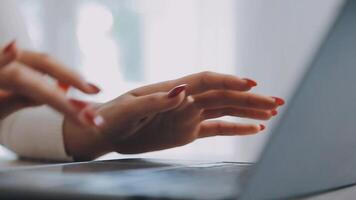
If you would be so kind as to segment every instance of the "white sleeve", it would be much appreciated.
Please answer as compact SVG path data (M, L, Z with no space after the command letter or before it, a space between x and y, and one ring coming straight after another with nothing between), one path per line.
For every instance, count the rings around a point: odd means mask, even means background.
M40 107L23 109L10 115L1 122L0 129L0 143L21 157L35 159L59 161L72 161L73 159L66 153L64 144L62 131L63 123L63 116L45 105Z
M72 161L71 157L67 156L65 151L62 132L63 118L62 116L50 108L44 106L42 107L24 109L14 113L3 120L0 124L0 143L16 153L20 156L30 158L64 161ZM15 39L21 48L31 48L31 42L27 30L26 25L21 14L17 1L11 0L0 0L0 47L2 47Z

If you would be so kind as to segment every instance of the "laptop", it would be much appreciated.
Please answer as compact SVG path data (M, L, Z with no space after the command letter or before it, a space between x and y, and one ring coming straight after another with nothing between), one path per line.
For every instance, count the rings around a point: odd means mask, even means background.
M241 199L245 200L256 199L281 199L302 197L356 184L356 58L356 1L350 0L345 2L335 22L315 56L279 123L275 128L257 164L226 162L209 163L205 162L178 161L141 159L129 159L62 164L6 171L0 173L0 199L9 199L130 199Z

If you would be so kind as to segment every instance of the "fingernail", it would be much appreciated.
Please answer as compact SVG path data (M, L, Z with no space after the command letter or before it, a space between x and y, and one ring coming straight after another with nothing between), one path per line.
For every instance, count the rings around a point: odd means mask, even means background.
M276 97L271 97L275 99L276 104L280 106L285 104L285 101L283 99Z
M84 112L84 115L87 121L88 121L94 126L100 127L101 126L105 123L105 121L103 117L99 115L95 115L94 113L89 111L90 110L88 110Z
M257 86L257 82L250 79L244 78L244 80L248 83L246 84L250 87L253 87Z
M70 87L71 86L67 84L62 82L58 82L57 85L63 92L67 93Z
M102 90L97 86L93 84L89 83L88 85L93 92L98 93Z
M172 89L168 94L168 98L173 98L177 96L182 92L185 90L186 90L187 84L183 84L181 85L180 85Z
M85 108L89 105L88 103L80 100L74 99L69 99L69 102L75 107L79 110L83 110Z
M260 131L263 131L265 128L266 127L262 124L260 124Z
M8 44L3 50L4 53L6 54L10 52L16 45L16 40L14 40Z
M272 110L271 112L272 116L276 116L278 114L277 110Z

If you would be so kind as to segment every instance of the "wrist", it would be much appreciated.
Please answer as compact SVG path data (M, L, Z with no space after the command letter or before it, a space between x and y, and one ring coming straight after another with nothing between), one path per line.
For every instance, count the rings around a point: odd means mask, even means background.
M63 124L63 138L65 147L67 154L73 157L75 161L85 161L92 160L100 156L113 151L108 142L105 141L105 139L99 131L92 128L86 128L78 125L69 120L70 119L65 118Z

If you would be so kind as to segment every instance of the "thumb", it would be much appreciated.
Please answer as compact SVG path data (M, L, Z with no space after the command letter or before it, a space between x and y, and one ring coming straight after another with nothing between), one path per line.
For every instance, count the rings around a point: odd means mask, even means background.
M177 86L168 92L160 92L147 95L136 98L134 102L136 106L134 106L134 110L133 112L143 116L152 115L159 113L168 111L178 107L183 102L186 97L186 92L187 84Z

